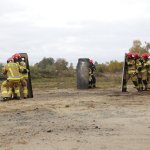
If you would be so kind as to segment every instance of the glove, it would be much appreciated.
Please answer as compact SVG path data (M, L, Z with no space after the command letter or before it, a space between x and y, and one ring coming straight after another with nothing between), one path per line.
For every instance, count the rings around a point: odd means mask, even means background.
M140 68L136 69L140 72L142 69L142 67L138 67Z
M145 68L148 69L149 67L149 65L145 65Z
M137 71L133 73L132 76L135 76L138 72Z
M134 66L132 64L128 64L129 68L130 67Z
M27 69L23 69L22 73L24 74L28 73Z
M143 63L143 60L142 59L138 60L142 63Z

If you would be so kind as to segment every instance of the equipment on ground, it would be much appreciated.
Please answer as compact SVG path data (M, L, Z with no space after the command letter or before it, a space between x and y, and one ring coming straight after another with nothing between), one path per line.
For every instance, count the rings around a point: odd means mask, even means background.
M89 70L90 60L87 58L80 58L78 59L77 70L77 88L80 89L88 89L89 87Z

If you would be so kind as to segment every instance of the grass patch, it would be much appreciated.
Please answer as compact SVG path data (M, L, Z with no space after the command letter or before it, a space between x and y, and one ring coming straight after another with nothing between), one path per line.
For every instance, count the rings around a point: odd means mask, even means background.
M57 77L53 78L55 77L51 78L46 78L34 79L32 80L33 88L46 88L55 89L53 88L61 89L76 88L77 86L76 78L74 77L60 77L62 78ZM116 87L120 86L121 82L121 76L120 76L108 75L110 76L103 77L99 77L95 78L97 79L97 87L103 89Z
M71 88L76 88L76 81L74 77L65 77L57 78L59 77L54 78L54 77L52 78L48 78L34 79L32 80L33 88L53 88L51 89L56 88L61 89L66 88L64 89Z
M54 77L50 78L46 78L32 79L32 84L33 88L41 88L45 89L43 88L54 89L62 89L75 88L76 90L77 86L76 77ZM102 77L96 77L97 81L97 84L96 84L98 88L105 89L110 88L117 87L121 85L121 75L116 75L112 74L111 76L110 74ZM1 84L4 81L0 81L0 86Z

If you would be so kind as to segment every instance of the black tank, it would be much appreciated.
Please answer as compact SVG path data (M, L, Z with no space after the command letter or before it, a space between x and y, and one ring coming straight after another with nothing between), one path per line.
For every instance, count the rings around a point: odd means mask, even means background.
M80 58L78 59L77 70L77 88L80 89L88 89L89 85L89 59L87 58Z

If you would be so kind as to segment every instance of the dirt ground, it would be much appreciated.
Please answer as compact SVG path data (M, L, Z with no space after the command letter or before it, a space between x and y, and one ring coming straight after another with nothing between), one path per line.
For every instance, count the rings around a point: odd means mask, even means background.
M150 92L139 93L133 90L127 93L122 93L117 89L109 89L105 90L99 89L86 90L66 89L55 89L51 90L47 89L34 89L34 98L25 100L16 100L4 102L0 102L0 150L150 150Z

